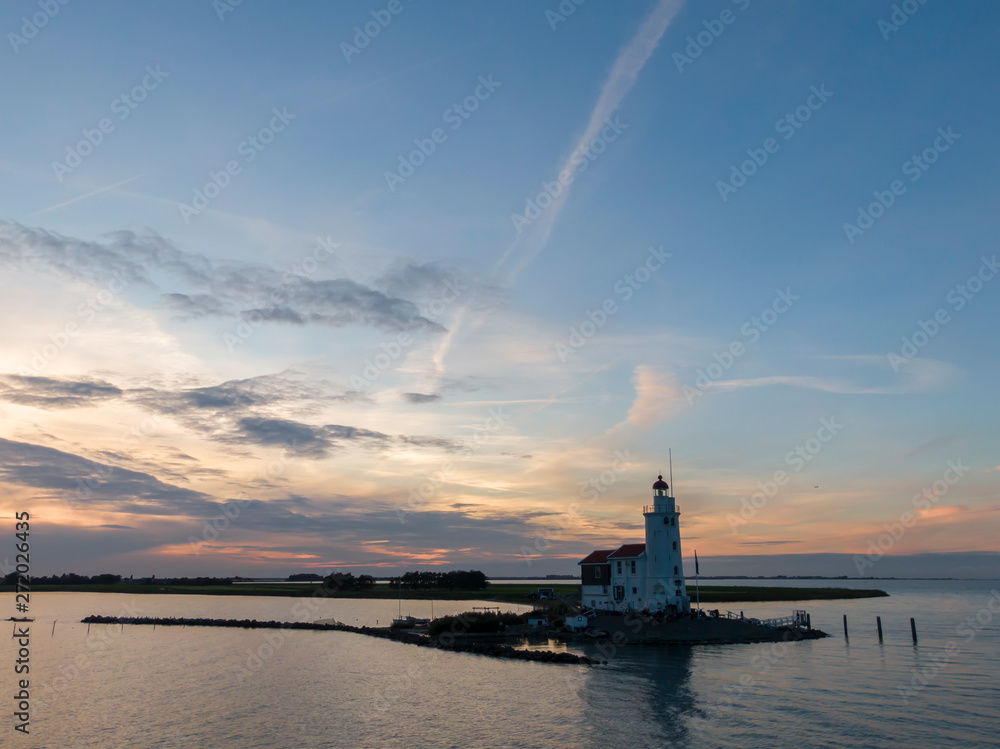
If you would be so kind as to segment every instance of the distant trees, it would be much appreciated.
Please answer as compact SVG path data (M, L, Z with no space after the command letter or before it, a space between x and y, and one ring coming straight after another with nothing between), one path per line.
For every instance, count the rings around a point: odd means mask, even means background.
M406 590L427 590L432 589L455 590L481 590L486 588L489 584L487 577L483 572L476 570L456 570L447 572L420 571L408 572L399 577L389 579L390 584L396 586L402 585Z
M368 590L374 587L376 581L373 576L365 574L356 577L351 573L338 573L329 574L323 581L323 587L332 592L343 591L355 591Z
M47 585L83 585L94 584L109 585L119 583L122 579L121 575L107 574L101 574L90 577L73 573L54 575L50 577L40 576L32 576L28 584ZM17 573L10 573L3 578L2 585L14 585L18 577Z
M290 575L287 579L288 582L305 582L320 581L324 579L323 576L315 573L299 573Z

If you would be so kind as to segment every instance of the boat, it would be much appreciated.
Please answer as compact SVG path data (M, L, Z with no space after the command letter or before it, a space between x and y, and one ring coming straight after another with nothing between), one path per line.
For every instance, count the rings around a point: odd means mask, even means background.
M397 627L406 627L406 628L430 625L431 619L425 618L419 618L408 615L404 617L401 613L401 584L400 582L398 604L398 612L397 617L392 620L392 624ZM432 611L433 609L433 600L432 602Z

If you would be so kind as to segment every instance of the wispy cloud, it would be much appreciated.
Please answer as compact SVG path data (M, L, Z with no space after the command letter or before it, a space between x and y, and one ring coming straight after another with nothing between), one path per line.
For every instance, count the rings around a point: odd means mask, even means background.
M633 380L636 388L636 397L628 413L628 421L642 428L650 428L670 417L683 402L681 389L672 373L645 365L640 365L635 368Z

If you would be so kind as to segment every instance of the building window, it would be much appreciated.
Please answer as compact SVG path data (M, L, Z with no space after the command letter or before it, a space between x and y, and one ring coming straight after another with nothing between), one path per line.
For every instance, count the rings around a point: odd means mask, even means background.
M637 562L633 561L631 563L631 571L634 575L636 572L636 563Z
M632 594L635 595L637 594L637 589L638 588L634 587L632 589Z
M601 571L600 567L596 567L595 570L595 579L600 579L601 577Z
M675 575L678 574L678 566L674 566L674 571Z
M677 543L678 542L674 541L672 546L673 548L673 550L677 550Z
M676 524L676 517L671 517L671 525L675 526Z
M617 570L618 574L621 574L622 572L622 565L621 561L618 561L617 564Z

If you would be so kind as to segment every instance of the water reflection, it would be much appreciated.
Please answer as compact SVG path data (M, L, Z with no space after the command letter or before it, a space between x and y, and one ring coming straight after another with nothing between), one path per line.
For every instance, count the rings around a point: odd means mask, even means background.
M585 705L584 716L588 723L589 733L596 737L618 736L622 746L634 741L647 746L651 738L687 746L690 738L690 718L697 714L696 695L691 683L693 652L691 646L643 645L616 646L611 643L588 643L579 648L587 655L596 659L607 660L608 664L577 673L567 679L571 688L575 688Z

